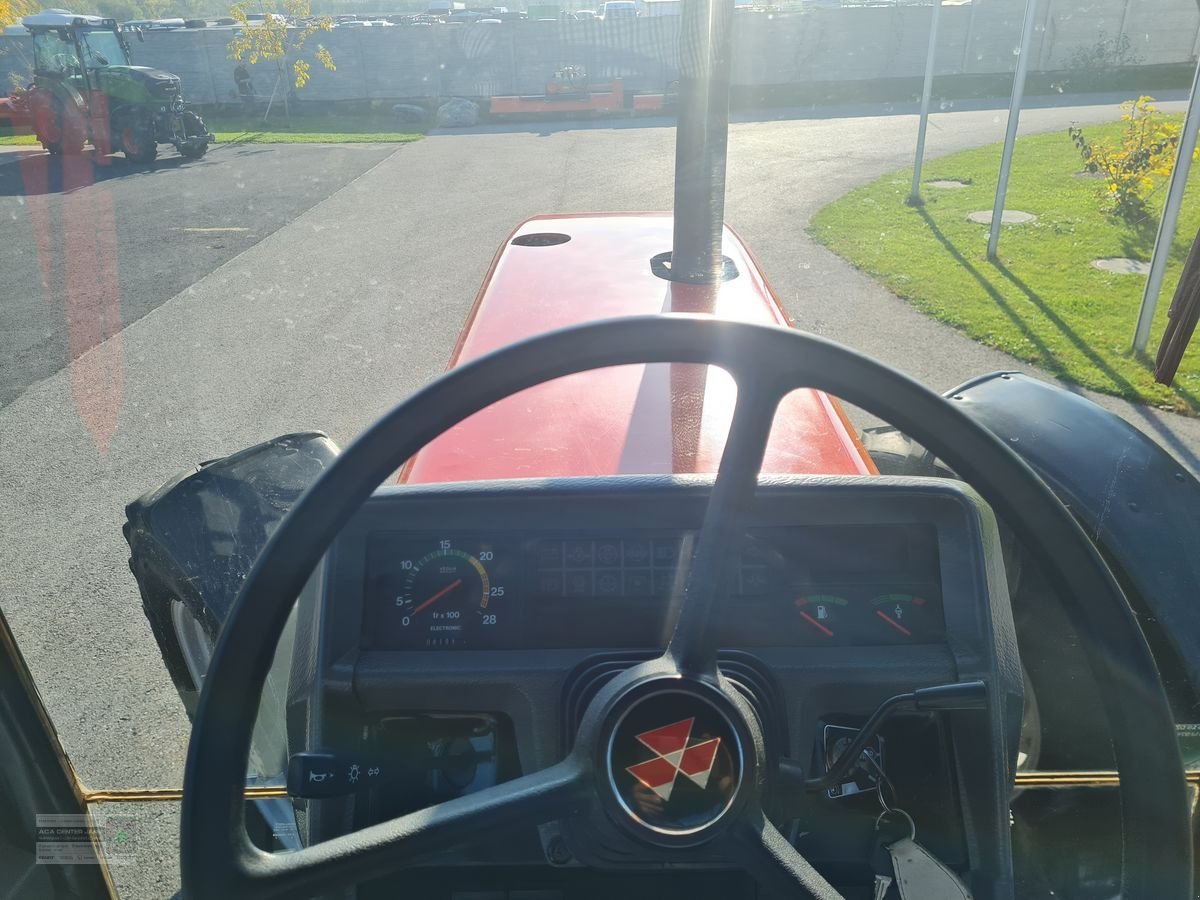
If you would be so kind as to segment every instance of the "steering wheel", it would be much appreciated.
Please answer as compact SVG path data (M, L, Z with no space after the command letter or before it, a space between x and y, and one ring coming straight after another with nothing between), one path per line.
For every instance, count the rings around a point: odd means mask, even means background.
M78 57L73 53L61 52L53 55L52 59L59 72L70 75L79 73L79 62Z
M1187 789L1170 709L1153 659L1124 594L1083 530L1044 482L999 440L944 399L905 376L848 348L799 331L691 316L667 315L608 320L538 336L453 369L384 416L357 439L301 498L275 532L251 571L215 649L193 726L185 774L181 829L183 893L199 899L306 895L377 877L499 829L591 817L604 808L632 838L664 861L716 845L768 889L790 897L834 898L840 896L783 837L763 814L763 785L768 782L761 730L745 699L718 673L713 608L727 593L735 568L726 549L740 541L777 404L799 386L822 389L892 423L941 458L988 501L1048 573L1085 641L1107 715L1120 782L1123 847L1121 896L1135 900L1190 900L1192 873ZM573 749L565 759L547 769L290 853L270 854L252 845L244 827L244 773L262 686L290 609L322 555L374 488L424 445L461 420L506 396L555 378L605 366L669 362L719 365L733 375L738 391L732 426L696 541L673 634L663 655L616 677L591 700ZM687 827L666 827L614 802L606 746L623 720L665 692L679 693L723 726L735 756L725 804Z

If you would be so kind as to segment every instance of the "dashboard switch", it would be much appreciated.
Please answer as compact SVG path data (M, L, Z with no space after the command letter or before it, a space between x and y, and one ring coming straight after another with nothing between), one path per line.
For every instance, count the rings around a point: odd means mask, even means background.
M345 795L372 788L385 781L390 773L382 762L355 755L318 752L301 752L290 757L288 769L287 787L289 796L310 799L319 799Z

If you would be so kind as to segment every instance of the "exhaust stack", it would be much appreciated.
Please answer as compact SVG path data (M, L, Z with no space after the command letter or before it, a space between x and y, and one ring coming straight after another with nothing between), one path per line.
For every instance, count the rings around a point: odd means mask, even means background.
M721 246L724 221L725 184L728 136L732 40L733 0L684 0L680 28L679 55L679 81L671 281L709 285L723 280L724 268Z

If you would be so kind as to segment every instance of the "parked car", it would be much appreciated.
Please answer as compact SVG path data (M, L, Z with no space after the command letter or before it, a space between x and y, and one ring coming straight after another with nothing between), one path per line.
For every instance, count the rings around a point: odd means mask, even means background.
M642 13L645 17L656 17L677 16L681 14L682 10L682 0L643 0Z
M637 3L632 0L608 0L604 4L601 16L604 21L634 19L639 15Z

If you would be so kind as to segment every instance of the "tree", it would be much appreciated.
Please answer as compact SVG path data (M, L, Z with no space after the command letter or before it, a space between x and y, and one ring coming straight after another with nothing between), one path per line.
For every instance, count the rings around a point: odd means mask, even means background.
M95 6L96 10L100 15L113 18L120 22L144 18L141 7L135 0L97 0Z
M23 17L35 13L41 9L41 4L35 0L0 0L0 26L5 26L13 24L18 24Z
M5 26L19 23L23 17L33 14L41 9L41 4L35 0L0 0L0 29ZM9 72L8 79L10 84L6 85L0 81L0 96L7 94L18 95L23 89L25 80L17 71ZM0 50L0 56L8 51Z
M274 60L278 68L277 82L287 69L288 58L292 55L291 70L295 89L302 89L310 78L310 63L299 56L309 38L321 31L331 31L334 21L329 17L312 17L310 0L259 0L259 11L265 16L261 22L249 23L249 3L237 3L231 7L231 16L242 27L227 46L230 58L255 64L262 60ZM326 47L318 45L314 57L329 71L337 70L333 59Z

